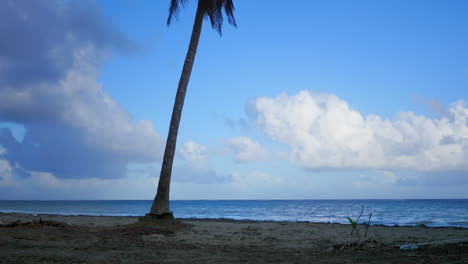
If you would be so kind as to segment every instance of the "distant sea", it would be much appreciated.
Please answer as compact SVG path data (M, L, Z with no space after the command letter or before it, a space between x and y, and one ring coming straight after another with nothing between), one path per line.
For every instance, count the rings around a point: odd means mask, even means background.
M412 226L416 225L437 226L468 227L468 199L418 200L208 200L181 200L171 201L171 209L177 218L226 218L240 220L303 221L316 222L348 223L347 217L358 218L363 205L364 211L360 222L367 222L369 214L372 213L371 224L394 225L407 225ZM149 211L152 201L148 200L110 200L58 201L15 201L1 200L0 205L0 212L40 213L70 215L136 216L143 216Z

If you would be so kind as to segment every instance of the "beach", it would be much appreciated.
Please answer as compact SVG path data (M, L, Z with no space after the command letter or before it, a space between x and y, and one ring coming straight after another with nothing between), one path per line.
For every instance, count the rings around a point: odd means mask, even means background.
M468 263L468 229L451 227L399 226L386 226L370 225L364 238L366 225L358 225L359 235L352 231L352 225L325 223L256 221L221 219L178 219L171 221L142 221L137 217L97 216L74 216L37 214L1 213L0 221L0 263ZM402 245L407 245L414 249L402 250Z

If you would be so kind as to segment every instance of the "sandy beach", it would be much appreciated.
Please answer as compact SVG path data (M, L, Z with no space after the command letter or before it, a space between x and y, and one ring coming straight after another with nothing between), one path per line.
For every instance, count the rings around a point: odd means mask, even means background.
M37 215L13 213L1 213L0 218L0 263L468 263L468 228L441 228L386 226L369 226L367 237L364 237L365 226L359 226L360 235L351 234L351 225L299 222L239 221L225 219L179 219L172 221L141 221L136 217L76 216L46 215ZM413 250L400 250L404 244L415 245Z

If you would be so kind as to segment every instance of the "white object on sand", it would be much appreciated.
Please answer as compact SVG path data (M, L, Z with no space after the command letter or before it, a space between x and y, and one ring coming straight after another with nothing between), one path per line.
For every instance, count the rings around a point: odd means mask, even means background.
M416 250L422 247L427 246L440 246L447 245L464 244L468 244L468 236L467 238L453 239L435 241L423 243L411 244L407 244L400 246L400 250L405 251Z
M420 248L420 247L416 245L412 245L404 244L406 245L402 245L400 248L401 251L407 251L416 250Z

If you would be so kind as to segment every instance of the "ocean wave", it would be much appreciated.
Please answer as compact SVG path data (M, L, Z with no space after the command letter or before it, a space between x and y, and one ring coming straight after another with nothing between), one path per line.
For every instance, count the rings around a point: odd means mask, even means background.
M241 220L287 221L292 222L300 221L317 222L330 222L348 224L347 216L355 220L361 212L361 206L365 205L363 216L359 220L360 224L368 222L368 216L372 211L371 225L391 225L410 226L425 225L430 227L443 226L463 227L468 228L468 199L466 200L306 200L250 201L246 200L240 201L171 201L171 206L175 216L179 218L227 218ZM143 216L148 212L152 201L0 201L0 211L7 213L18 212L22 213L45 214L75 215L110 216Z

